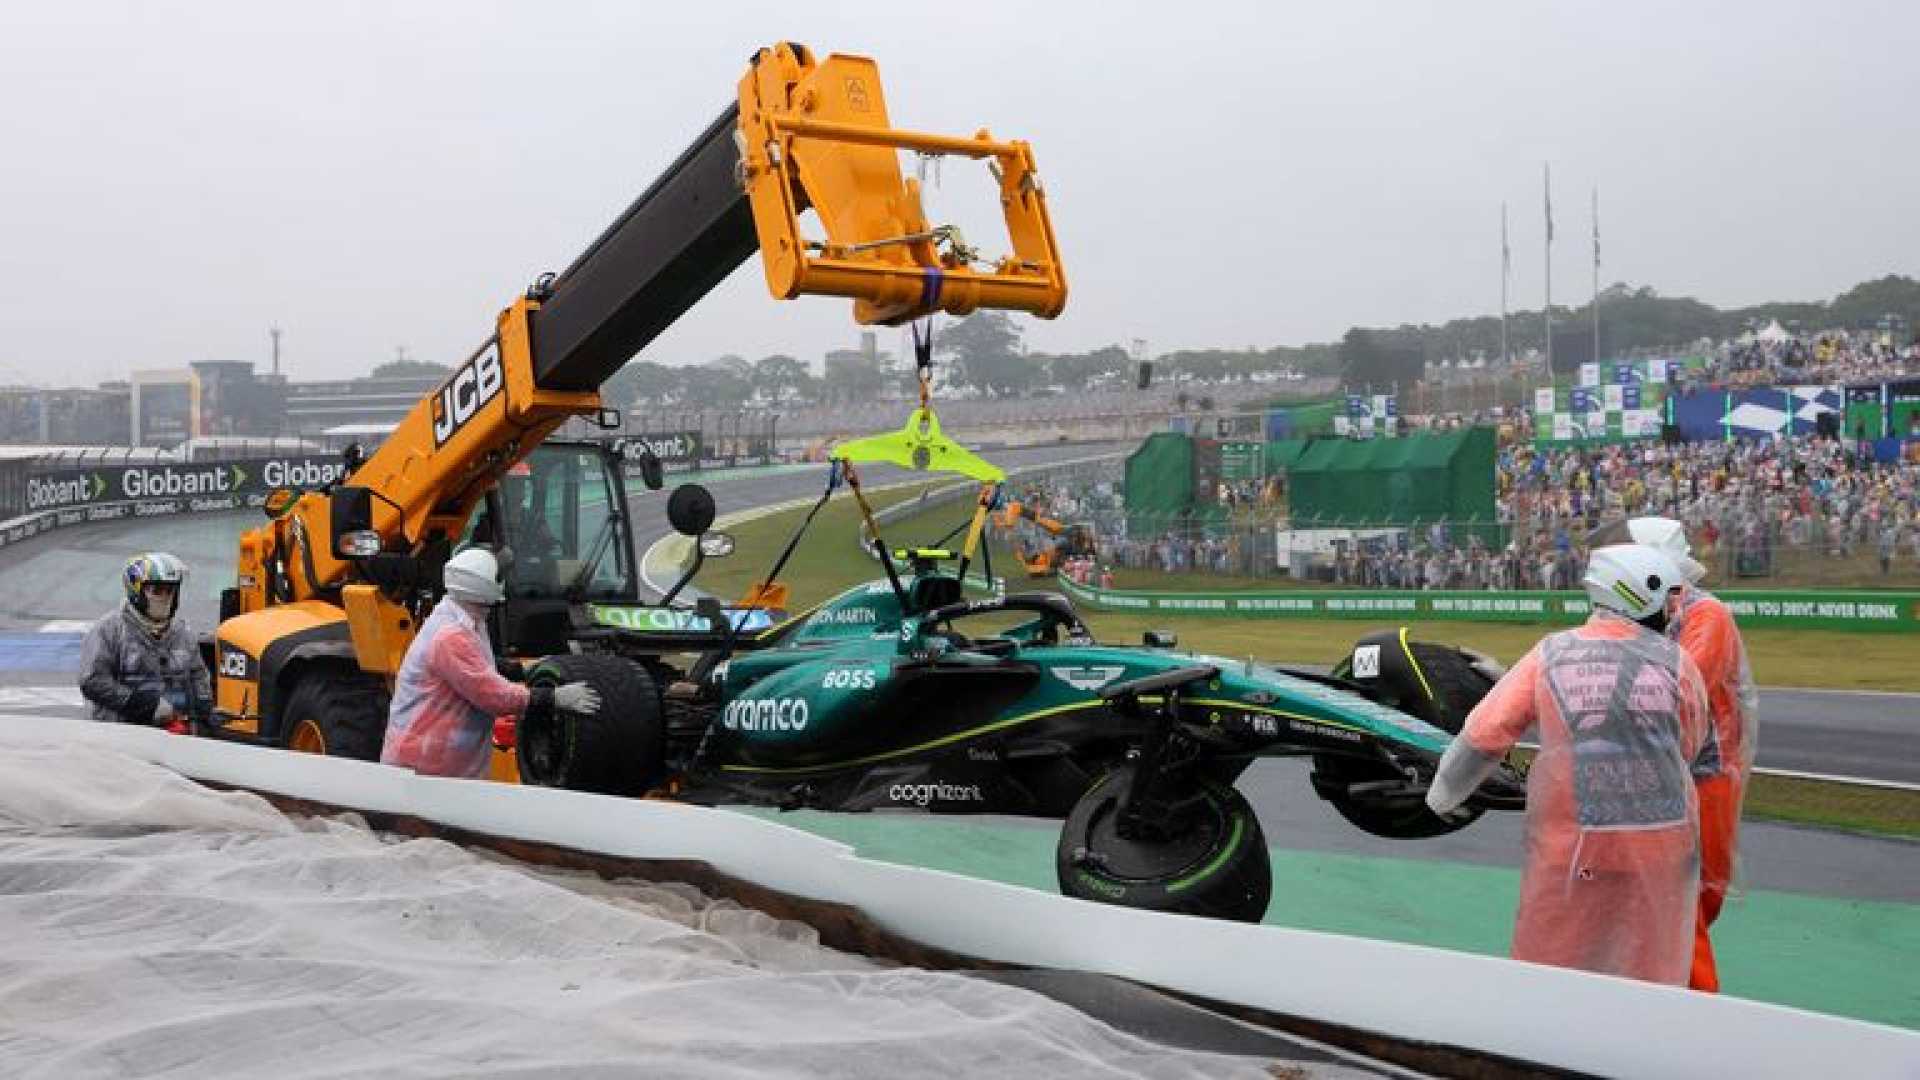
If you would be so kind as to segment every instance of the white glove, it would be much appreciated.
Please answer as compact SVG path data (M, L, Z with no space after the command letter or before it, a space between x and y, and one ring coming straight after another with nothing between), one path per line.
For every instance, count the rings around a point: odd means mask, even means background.
M176 714L168 699L162 697L157 702L153 716L154 723L163 724L173 718Z
M553 698L555 709L571 713L589 715L596 714L601 704L600 695L587 683L578 681L561 685L555 688Z
M1503 758L1482 753L1464 738L1456 736L1443 754L1425 798L1426 805L1433 813L1444 818L1452 816L1497 769Z

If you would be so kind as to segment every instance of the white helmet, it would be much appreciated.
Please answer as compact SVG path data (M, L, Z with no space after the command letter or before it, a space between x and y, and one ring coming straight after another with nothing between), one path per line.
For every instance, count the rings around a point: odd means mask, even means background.
M1602 547L1591 552L1583 584L1594 605L1623 615L1637 623L1664 612L1670 590L1680 587L1684 580L1679 568L1667 553L1644 543Z
M1633 543L1647 545L1658 549L1670 557L1689 582L1698 582L1706 576L1706 567L1692 557L1684 526L1679 521L1666 517L1649 516L1630 519L1626 524Z
M1688 581L1697 583L1705 577L1707 568L1692 557L1684 526L1674 519L1654 515L1610 522L1595 529L1588 536L1589 543L1598 546L1621 544L1644 544L1660 550L1669 556Z
M443 569L443 583L447 592L462 601L483 606L497 605L503 601L504 595L498 562L493 552L486 548L477 546L463 549L448 560Z

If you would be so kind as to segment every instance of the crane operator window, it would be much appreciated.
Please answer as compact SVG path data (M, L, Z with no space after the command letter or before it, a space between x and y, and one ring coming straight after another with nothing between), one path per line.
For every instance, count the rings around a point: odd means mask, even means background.
M512 596L616 600L626 597L630 586L629 547L622 508L615 505L615 489L602 458L597 452L569 447L541 447L501 479L498 491L499 526L514 553L506 582Z

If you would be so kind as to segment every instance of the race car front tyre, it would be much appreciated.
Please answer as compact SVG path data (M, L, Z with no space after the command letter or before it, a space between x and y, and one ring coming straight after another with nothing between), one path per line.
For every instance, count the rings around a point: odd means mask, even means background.
M1271 896L1271 865L1263 832L1253 810L1236 788L1210 780L1198 780L1200 804L1184 833L1162 840L1136 840L1121 836L1116 826L1117 812L1137 779L1134 765L1121 765L1104 775L1083 795L1063 825L1056 854L1057 881L1064 895L1116 905L1255 923L1263 917Z
M515 734L517 765L522 783L607 794L641 795L665 776L665 731L659 693L647 668L614 655L568 654L547 658L528 673L528 685L554 687L576 681L586 682L598 693L601 708L590 716L555 709L522 718Z

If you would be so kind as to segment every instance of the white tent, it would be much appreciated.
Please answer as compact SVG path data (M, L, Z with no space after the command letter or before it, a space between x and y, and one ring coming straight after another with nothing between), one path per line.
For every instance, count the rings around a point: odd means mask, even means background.
M1756 334L1758 340L1768 343L1776 343L1788 340L1792 336L1784 330L1778 320L1772 320Z

